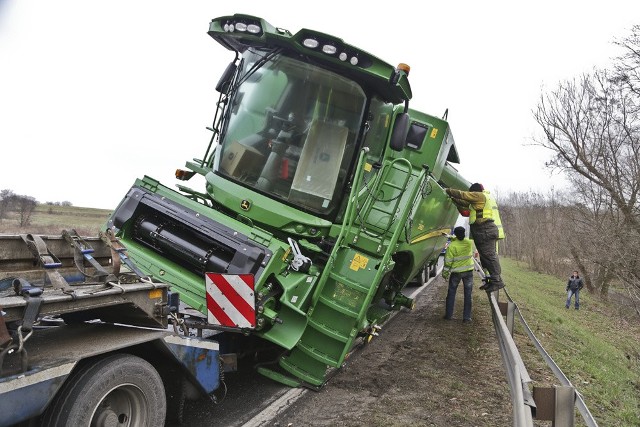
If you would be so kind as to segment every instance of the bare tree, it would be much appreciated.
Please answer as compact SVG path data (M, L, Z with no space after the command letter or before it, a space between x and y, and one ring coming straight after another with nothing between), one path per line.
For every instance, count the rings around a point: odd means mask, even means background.
M8 189L0 190L0 220L6 217L8 211L14 195L13 191Z
M587 289L592 292L597 292L604 298L608 297L609 287L620 264L620 253L619 238L624 222L605 191L584 179L573 177L572 182L575 190L571 195L571 203L567 203L565 227L567 236L567 244L572 258L578 270L582 272Z
M589 277L589 288L607 296L608 285L615 276L635 292L640 288L638 261L640 257L640 208L638 198L640 190L640 94L637 68L640 64L640 38L638 34L640 27L636 27L633 36L624 40L628 53L617 61L614 72L598 70L574 80L560 83L556 90L542 95L534 116L545 134L536 143L554 152L548 166L562 170L572 183L574 204L570 222L574 240L571 249L573 259Z
M628 90L636 95L636 97L640 96L640 25L635 25L628 36L620 40L613 42L623 49L623 54L616 59L614 67L618 81L622 85Z
M533 192L523 193L511 193L505 198L500 200L500 210L507 237L502 245L503 252L510 257L527 262L532 269L549 274L564 275L573 268L571 260L569 237L566 231L567 209L563 204L564 200L563 195L552 189L547 195Z
M18 219L20 227L24 227L30 224L32 214L37 204L35 198L28 196L16 196L17 208L19 215Z
M597 71L592 75L585 75L580 80L561 83L557 90L542 97L534 116L539 125L543 128L546 138L538 140L538 144L553 151L556 156L547 164L551 167L562 169L570 178L581 179L606 191L614 204L622 213L629 224L638 227L638 193L640 189L640 141L638 137L638 116L627 110L627 96L617 85L612 83L606 71Z

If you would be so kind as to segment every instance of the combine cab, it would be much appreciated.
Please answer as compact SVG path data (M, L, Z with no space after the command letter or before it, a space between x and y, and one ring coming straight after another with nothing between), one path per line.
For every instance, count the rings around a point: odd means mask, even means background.
M194 189L179 184L177 192L148 177L138 179L107 222L108 232L114 233L127 248L129 256L144 273L167 283L195 313L184 321L192 327L242 333L239 338L257 336L284 349L276 364L259 372L288 385L322 386L329 368L340 367L358 337L370 338L395 309L413 307L413 301L402 294L403 287L434 266L459 213L443 191L445 187L467 188L469 184L452 166L459 159L447 121L408 108L412 96L406 64L395 67L333 36L304 28L294 35L253 16L235 15L216 18L210 23L208 35L235 55L216 86L220 96L212 128L213 136L201 159L186 162L187 170L177 170L176 177L184 182L197 174L204 178L204 188Z

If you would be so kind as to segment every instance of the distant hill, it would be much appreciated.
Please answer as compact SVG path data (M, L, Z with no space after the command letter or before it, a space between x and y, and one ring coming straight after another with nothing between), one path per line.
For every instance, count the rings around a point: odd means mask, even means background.
M111 210L70 206L56 206L54 205L38 204L30 217L29 225L22 227L19 226L19 212L15 211L6 212L4 218L0 219L0 234L38 234L59 235L65 229L75 229L80 235L87 236L96 236L103 227L112 211Z

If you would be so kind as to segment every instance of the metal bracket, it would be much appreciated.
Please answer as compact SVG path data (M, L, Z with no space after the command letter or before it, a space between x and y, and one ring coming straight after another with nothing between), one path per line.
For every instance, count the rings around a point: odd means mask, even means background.
M293 259L290 265L291 269L304 273L308 272L313 262L307 257L303 255L296 241L288 237L288 242L291 248L293 256Z

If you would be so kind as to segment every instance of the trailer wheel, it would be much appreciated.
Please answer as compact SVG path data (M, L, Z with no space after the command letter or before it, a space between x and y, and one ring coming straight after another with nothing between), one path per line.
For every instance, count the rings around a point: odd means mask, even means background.
M166 402L163 384L159 374L147 361L129 354L115 354L88 363L72 374L47 409L42 419L42 425L49 427L76 426L96 427L119 426L143 426L154 427L164 425L166 410Z

